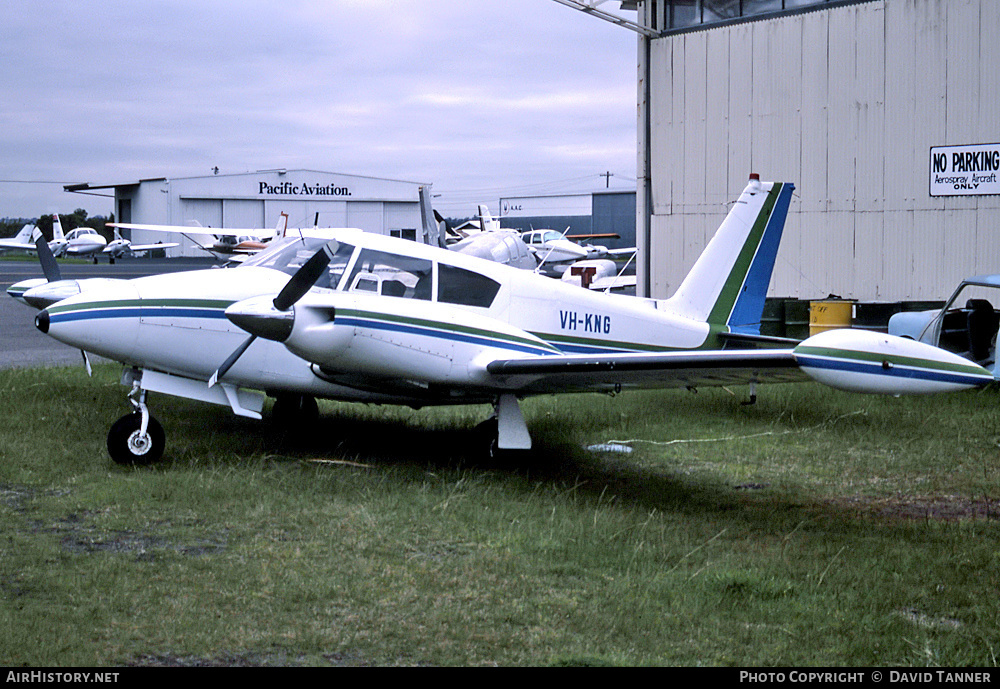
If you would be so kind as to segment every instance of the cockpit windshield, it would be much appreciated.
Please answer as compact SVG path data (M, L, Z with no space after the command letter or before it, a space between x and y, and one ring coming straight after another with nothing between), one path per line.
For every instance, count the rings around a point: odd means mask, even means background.
M292 275L330 240L315 237L295 238L288 237L245 261L242 265L270 268ZM354 251L354 246L343 242L333 241L334 254L329 263L326 271L314 285L318 287L335 289L341 278Z
M330 243L334 253L325 272L314 285L321 288L336 289L341 285L343 290L351 292L365 292L386 296L399 297L481 308L490 308L502 286L498 281L469 269L414 256L362 247L358 252L349 277L343 278L355 252L355 245L335 241ZM271 246L245 261L242 265L269 268L293 275L330 240L316 237L287 237L273 242Z

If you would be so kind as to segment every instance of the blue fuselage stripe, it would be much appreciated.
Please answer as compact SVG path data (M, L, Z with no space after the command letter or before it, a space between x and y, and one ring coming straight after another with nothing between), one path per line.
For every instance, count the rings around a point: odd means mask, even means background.
M366 328L417 335L500 348L508 350L532 354L549 355L560 353L540 346L535 346L503 340L493 339L455 331L441 330L430 327L418 326L365 318L337 316L337 323L344 326Z
M123 307L121 308L114 308L83 310L50 314L51 323L69 322L83 320L121 318L157 318L168 317L191 318L226 319L224 310L214 309L170 307Z

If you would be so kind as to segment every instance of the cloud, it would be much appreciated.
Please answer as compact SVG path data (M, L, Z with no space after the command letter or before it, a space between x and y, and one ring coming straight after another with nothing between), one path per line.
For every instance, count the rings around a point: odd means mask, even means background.
M0 113L0 180L117 183L143 177L203 174L216 165L229 173L277 167L298 167L433 182L436 188L459 191L557 180L612 171L635 174L635 36L548 0L510 0L504 3L410 0L287 0L281 3L186 0L145 2L140 13L134 3L90 0L75 2L9 0L4 25L0 27L0 94L6 105ZM105 214L111 211L108 201L65 194L58 185L23 188L0 182L0 216L32 215L84 206Z

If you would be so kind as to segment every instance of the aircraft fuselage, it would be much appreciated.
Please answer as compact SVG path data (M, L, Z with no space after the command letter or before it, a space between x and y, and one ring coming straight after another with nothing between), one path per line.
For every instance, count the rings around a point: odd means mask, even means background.
M452 402L490 398L486 363L494 359L551 354L601 354L695 349L705 345L710 333L709 325L672 315L650 300L591 292L524 271L431 247L369 234L347 233L344 241L356 246L335 289L317 289L295 306L295 333L286 343L258 338L226 376L229 384L271 392L292 390L329 398L379 400L391 394L393 401ZM72 346L132 366L205 381L248 334L226 317L226 309L254 297L271 298L289 281L288 273L261 264L236 268L203 270L122 280L78 281L79 294L54 303L39 315L39 326L54 338ZM385 256L404 248L409 262L423 262L437 290L386 299L389 280L383 280L383 293L367 292L358 276L375 275L359 264L369 255ZM470 287L477 281L497 286L495 296L479 305L459 304L455 301L477 302L467 294L452 294L444 283L460 270Z

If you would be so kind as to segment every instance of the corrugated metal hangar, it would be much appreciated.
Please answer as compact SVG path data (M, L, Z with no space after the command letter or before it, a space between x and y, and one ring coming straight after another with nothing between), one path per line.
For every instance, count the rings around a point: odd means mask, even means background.
M237 174L176 178L161 178L98 186L72 184L67 191L90 191L96 189L114 189L116 218L121 222L141 224L188 225L195 221L203 227L261 229L275 227L282 212L289 216L289 227L313 226L316 222L326 227L355 227L368 231L417 239L421 231L420 189L428 184L309 170L289 170L279 169ZM168 251L172 255L205 255L188 240L177 236L182 246ZM136 230L132 239L138 242L165 240L163 234L146 233Z
M797 186L771 286L771 295L815 299L834 294L862 302L944 300L965 275L1000 272L1000 98L1000 46L993 36L1000 24L1000 3L995 0L625 0L618 15L601 9L597 0L555 0L638 32L638 180L637 195L638 293L658 297L671 294L754 171L769 180L794 182Z
M660 298L670 295L753 172L765 179L794 182L797 186L771 286L771 295L818 299L830 294L866 301L943 300L965 275L1000 272L1000 143L1000 46L993 35L1000 24L1000 2L987 0L644 0L632 4L638 9L640 80L638 232L645 260L639 267L640 291Z

